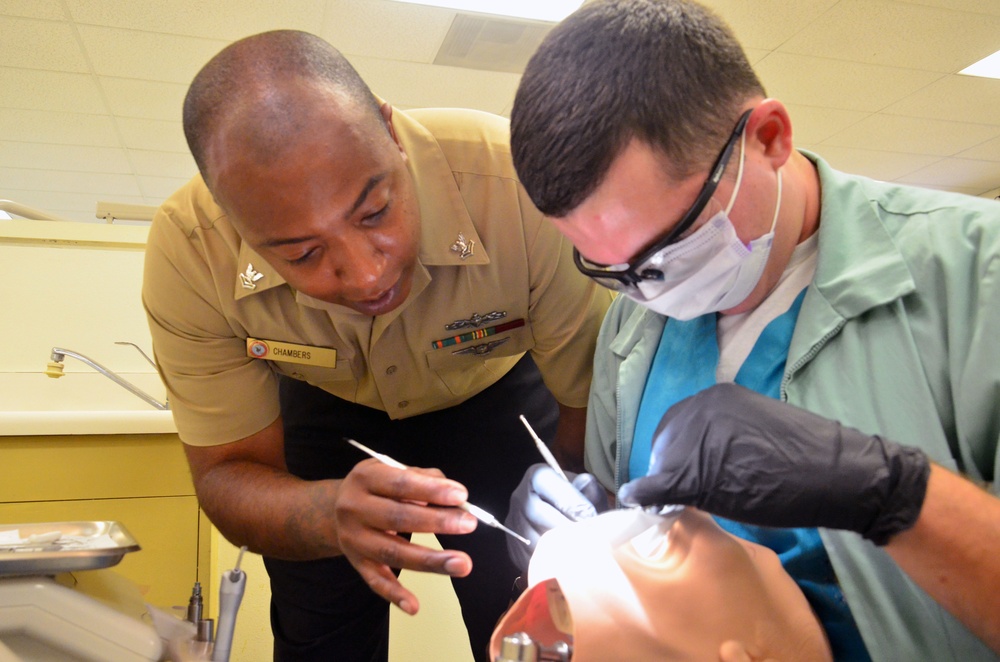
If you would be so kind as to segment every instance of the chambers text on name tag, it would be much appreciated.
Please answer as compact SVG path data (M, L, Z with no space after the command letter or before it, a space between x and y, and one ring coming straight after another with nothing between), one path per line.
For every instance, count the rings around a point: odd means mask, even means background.
M335 349L288 343L270 340L247 338L247 356L251 358L286 362L332 368L336 367L337 353Z

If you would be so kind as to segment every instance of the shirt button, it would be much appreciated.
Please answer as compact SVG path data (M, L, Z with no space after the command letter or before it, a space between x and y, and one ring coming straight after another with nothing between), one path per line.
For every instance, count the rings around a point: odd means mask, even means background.
M385 371L387 375L392 375L396 372L397 368L395 365L391 365Z
M300 380L304 379L304 377L301 373L297 372L292 372L291 375L294 378Z
M409 402L404 400L399 402L398 405L399 408L402 409L406 408L408 406Z

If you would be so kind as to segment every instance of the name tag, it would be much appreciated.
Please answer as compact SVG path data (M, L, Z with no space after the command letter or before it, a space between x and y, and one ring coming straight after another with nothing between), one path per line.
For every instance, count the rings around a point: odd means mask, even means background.
M246 338L247 356L252 358L332 368L336 367L337 351L334 349L295 344L277 341Z

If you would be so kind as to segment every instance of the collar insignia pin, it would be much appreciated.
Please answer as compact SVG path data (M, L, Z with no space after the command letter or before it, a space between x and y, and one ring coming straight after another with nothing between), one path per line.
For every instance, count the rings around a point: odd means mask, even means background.
M467 240L462 233L459 233L457 239L450 247L451 251L459 254L460 259L464 260L473 255L475 242L474 240Z
M256 282L264 278L264 274L255 271L251 263L248 264L245 272L238 275L242 286L245 289L253 290L256 289Z

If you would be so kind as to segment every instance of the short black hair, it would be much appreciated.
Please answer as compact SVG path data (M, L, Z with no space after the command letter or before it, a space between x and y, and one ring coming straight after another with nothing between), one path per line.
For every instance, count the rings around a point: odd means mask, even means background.
M603 0L584 6L553 29L530 60L518 88L511 114L511 144L516 170L532 201L543 213L556 217L565 216L583 202L600 184L615 159L634 137L647 143L665 155L669 174L680 179L709 166L733 129L747 100L766 93L729 26L708 9L690 0Z
M341 53L326 41L307 32L292 30L275 30L247 37L230 44L210 60L193 79L185 98L183 108L183 126L188 145L200 172L207 179L205 150L207 141L221 120L241 112L250 120L251 127L246 139L264 153L280 144L291 132L300 129L303 110L282 97L281 90L286 83L302 79L328 86L342 97L360 103L382 122L378 101L357 72Z

